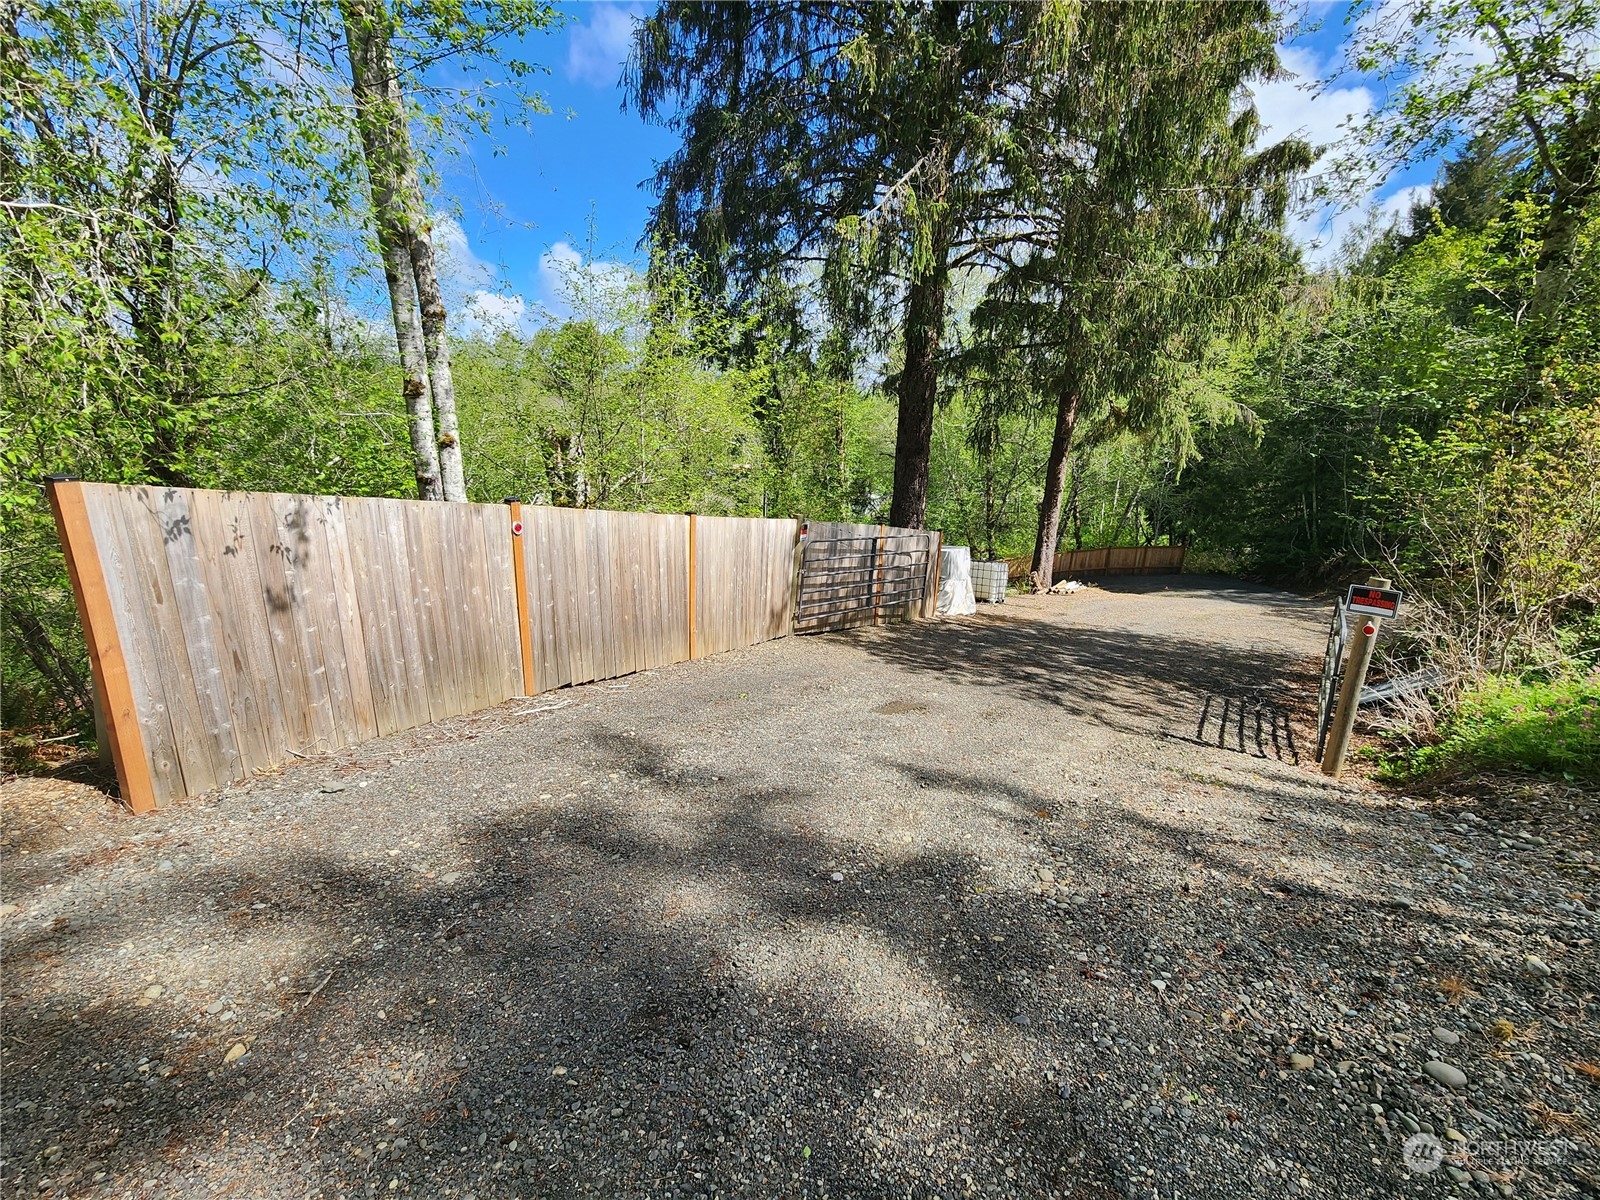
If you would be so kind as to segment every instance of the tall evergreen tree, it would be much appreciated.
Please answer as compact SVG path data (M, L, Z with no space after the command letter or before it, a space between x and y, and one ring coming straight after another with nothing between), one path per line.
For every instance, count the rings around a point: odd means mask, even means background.
M1248 83L1277 75L1276 21L1269 4L1220 1L1179 5L1105 3L1086 7L1065 69L1052 75L1014 118L1016 144L1044 148L1008 170L1030 215L1010 265L991 285L975 319L981 353L1022 356L1027 376L1055 413L1031 574L1039 587L1049 588L1074 433L1084 411L1107 414L1130 429L1165 431L1180 459L1192 450L1185 377L1192 377L1207 345L1226 327L1248 321L1271 298L1271 287L1297 259L1280 230L1294 173L1309 165L1313 152L1297 139L1256 150L1261 127L1253 106L1240 100Z
M723 281L736 301L748 300L771 270L859 272L868 291L900 312L902 363L897 376L898 418L891 523L919 527L925 519L930 445L953 273L986 260L1014 222L1011 184L996 171L1009 143L1011 114L1039 74L1060 61L1073 36L1079 8L1068 0L1032 5L991 2L896 3L666 3L641 26L629 82L633 104L681 133L684 144L660 169L652 232L668 244L684 243L724 271Z

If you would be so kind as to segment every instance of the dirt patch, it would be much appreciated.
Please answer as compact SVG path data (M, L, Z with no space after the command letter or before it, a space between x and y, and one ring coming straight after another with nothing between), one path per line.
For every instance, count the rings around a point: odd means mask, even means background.
M1392 1195L1416 1182L1489 1195L1573 1195L1592 1176L1595 1085L1576 1064L1598 1062L1591 811L1580 794L1551 797L1547 819L1327 783L1311 766L1304 696L1323 635L1324 609L1276 592L1189 578L1115 582L1068 597L1024 597L966 619L784 641L498 709L389 738L135 820L91 792L21 780L4 787L6 1187L24 1195L824 1196ZM1414 1126L1450 1146L1527 1141L1543 1156L1510 1164L1481 1155L1417 1177L1400 1153ZM1437 1058L1466 1074L1460 1091L1423 1072Z

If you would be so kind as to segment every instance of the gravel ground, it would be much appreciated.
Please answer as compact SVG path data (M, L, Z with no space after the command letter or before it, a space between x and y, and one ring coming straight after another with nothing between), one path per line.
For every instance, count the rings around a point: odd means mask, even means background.
M1326 611L1289 595L1183 576L1012 601L968 619L785 641L525 701L314 760L138 820L68 780L13 780L4 786L4 1191L19 1196L835 1197L1592 1195L1600 1169L1592 1116L1600 1099L1593 794L1527 783L1464 797L1407 798L1363 783L1329 785L1312 766L1307 717ZM1407 1168L1401 1146L1421 1129L1453 1156L1426 1173Z

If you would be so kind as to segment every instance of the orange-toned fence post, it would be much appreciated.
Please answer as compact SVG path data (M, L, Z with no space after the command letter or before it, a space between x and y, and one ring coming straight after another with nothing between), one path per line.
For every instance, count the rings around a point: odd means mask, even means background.
M537 689L533 655L526 567L526 556L521 501L516 497L507 497L504 501L510 511L510 524L520 651L525 696L536 695Z
M81 484L63 475L48 478L47 489L89 653L93 681L103 708L115 768L123 800L137 814L156 809L155 795L132 689Z

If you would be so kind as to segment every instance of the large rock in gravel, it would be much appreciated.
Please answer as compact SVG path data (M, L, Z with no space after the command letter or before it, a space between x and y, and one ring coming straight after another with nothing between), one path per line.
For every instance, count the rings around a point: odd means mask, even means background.
M1466 1074L1459 1068L1439 1060L1429 1060L1423 1067L1424 1073L1440 1084L1458 1090L1465 1089L1468 1081Z

